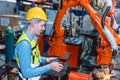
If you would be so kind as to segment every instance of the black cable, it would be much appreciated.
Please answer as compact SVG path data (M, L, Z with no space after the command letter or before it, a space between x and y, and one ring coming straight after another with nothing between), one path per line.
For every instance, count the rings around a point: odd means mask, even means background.
M113 16L109 16L111 17L111 22L110 26L112 27L114 23L114 19Z
M102 28L104 28L105 23L105 19L107 15L107 14L111 7L109 6L108 5L103 15L102 19L101 23L102 21L101 25L102 23Z

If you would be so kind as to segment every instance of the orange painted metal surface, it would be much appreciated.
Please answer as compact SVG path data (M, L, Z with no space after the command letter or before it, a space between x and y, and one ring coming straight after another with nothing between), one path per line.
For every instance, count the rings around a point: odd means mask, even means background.
M111 61L111 59L112 53L110 48L108 47L104 48L106 49L98 48L97 50L98 54L96 62L98 63L96 64L103 65L106 64L104 65L109 65Z
M55 29L55 33L52 39L52 43L51 41L48 42L50 46L50 47L48 51L48 56L58 56L63 58L67 53L67 49L65 44L64 43L63 37L64 35L64 31L63 27L61 27L59 22L60 20L60 18L56 18L55 21L53 28ZM60 13L57 13L57 16L61 16ZM56 23L56 24L55 25L55 23Z
M97 48L97 53L98 53L96 62L98 63L96 64L103 65L106 64L104 65L109 65L109 64L111 60L112 52L110 46L108 46L106 42L101 38L100 46L101 47Z
M37 42L38 40L38 47L40 51L40 55L42 55L44 51L44 35L41 34L37 36L38 38Z
M104 47L100 46L97 50L98 54L97 61L98 64L110 64L112 51L109 49L111 49L111 45L109 41L103 31L102 24L101 26L102 15L98 14L98 12L94 10L90 4L91 0L64 0L62 4L62 9L59 8L58 11L57 15L55 19L54 25L53 26L54 31L55 29L55 33L52 39L52 41L49 41L50 45L50 48L48 52L48 55L52 55L61 57L65 56L66 52L67 54L66 44L65 46L63 38L64 32L64 30L62 26L61 25L61 21L63 17L66 12L70 7L81 6L86 10L90 17L94 26L98 32L100 36L101 40L102 38L101 43L105 42L107 46ZM120 39L119 37L114 30L110 25L110 24L107 18L105 20L105 24L108 29L112 34L116 41L117 45L120 45ZM106 16L109 17L110 15L114 17L114 13L115 5L113 4L112 8L110 10L108 15ZM107 57L109 58L105 60L107 60L108 61L104 61L106 56ZM116 0L112 0L114 4L115 2L116 4ZM104 55L101 54L104 53Z
M69 76L68 80L92 80L91 74L86 74L78 72L75 72L71 71L69 75Z
M67 44L67 48L68 52L71 52L71 55L68 60L65 61L68 62L70 66L70 67L75 68L77 68L78 58L79 50L79 46L75 45L71 45Z

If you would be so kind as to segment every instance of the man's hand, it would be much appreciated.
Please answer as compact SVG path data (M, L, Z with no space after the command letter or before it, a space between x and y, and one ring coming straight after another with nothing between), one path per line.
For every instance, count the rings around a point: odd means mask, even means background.
M59 72L63 69L63 65L58 62L54 62L50 63L50 66L51 70Z
M57 59L57 57L47 57L46 60L47 63L51 63L50 62Z

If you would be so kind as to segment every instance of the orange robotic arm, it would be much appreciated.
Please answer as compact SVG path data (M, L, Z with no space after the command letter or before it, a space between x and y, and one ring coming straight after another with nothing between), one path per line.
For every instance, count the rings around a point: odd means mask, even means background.
M53 27L55 31L54 30L54 34L52 38L52 41L48 42L50 43L50 47L48 53L48 55L55 56L63 57L65 56L67 52L66 45L64 43L63 37L64 33L64 29L61 25L61 21L63 17L67 10L71 7L77 6L81 6L86 10L90 17L94 26L98 32L100 36L101 40L99 49L98 47L97 50L98 54L97 59L97 63L100 64L105 64L109 65L111 60L112 54L111 47L112 49L111 41L110 43L109 39L105 33L103 29L101 19L102 21L102 15L99 15L97 11L94 10L90 4L90 1L92 0L64 0L62 3L62 7L61 9L59 8L57 13ZM111 34L115 40L116 45L120 44L120 39L116 33L110 25L110 22L108 21L109 17L107 18L105 18L105 28L107 28L107 29ZM115 5L112 5L114 6L110 9L109 14L106 15L111 16L113 16L115 7ZM114 4L116 0L112 0L113 2Z

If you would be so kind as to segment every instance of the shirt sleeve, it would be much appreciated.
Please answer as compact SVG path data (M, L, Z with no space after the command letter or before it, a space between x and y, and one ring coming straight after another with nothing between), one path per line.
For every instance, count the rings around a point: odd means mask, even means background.
M47 62L46 61L46 57L41 56L40 58L40 62L43 63Z
M19 63L20 69L24 77L27 78L38 76L49 71L50 71L50 65L49 64L35 68L32 68L31 65L31 49L30 44L26 41L22 41L16 46L15 51L15 53L19 60ZM43 60L44 62L44 59Z

